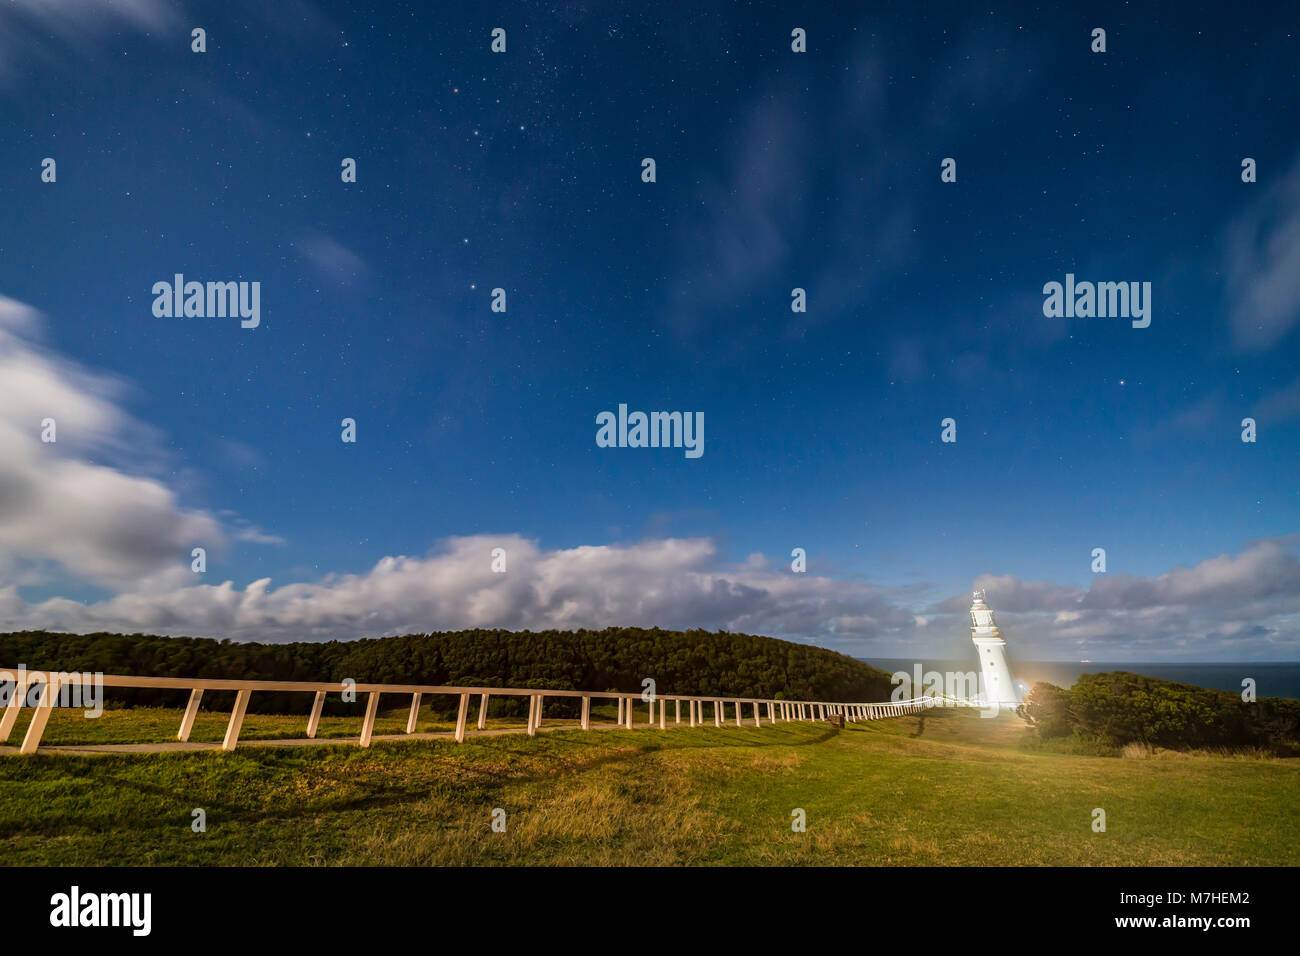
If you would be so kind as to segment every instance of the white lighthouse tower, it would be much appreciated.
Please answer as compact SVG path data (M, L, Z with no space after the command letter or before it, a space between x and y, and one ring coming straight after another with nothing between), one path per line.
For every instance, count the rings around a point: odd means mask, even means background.
M972 639L978 651L983 682L983 699L986 706L1015 709L1020 702L1005 656L1006 641L996 624L993 612L985 602L985 591L974 591L970 610Z

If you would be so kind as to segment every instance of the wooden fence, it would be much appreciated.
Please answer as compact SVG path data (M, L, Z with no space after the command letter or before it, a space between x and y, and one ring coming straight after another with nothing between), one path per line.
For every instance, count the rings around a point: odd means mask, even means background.
M639 703L647 704L647 720L640 725L667 729L667 704L673 704L673 725L683 724L683 708L689 727L704 725L707 710L711 710L714 727L722 727L731 709L737 727L789 721L823 720L838 715L851 722L901 716L941 703L957 703L937 698L917 698L901 702L855 703L701 696L534 689L417 685L168 678L28 671L20 670L0 720L0 744L6 744L31 690L38 688L31 719L19 751L22 755L35 753L61 690L77 686L140 688L191 691L176 738L187 742L205 691L234 691L236 695L221 748L230 752L236 748L248 703L254 692L295 692L315 694L306 727L306 737L315 738L327 693L368 694L358 745L369 747L382 694L397 695L411 699L406 734L413 734L423 698L443 695L459 697L454 737L457 742L464 742L472 697L478 697L477 729L485 730L489 700L493 697L529 697L526 733L533 737L542 723L542 706L545 698L581 698L580 728L590 731L592 700L617 700L617 727L634 728L634 708Z

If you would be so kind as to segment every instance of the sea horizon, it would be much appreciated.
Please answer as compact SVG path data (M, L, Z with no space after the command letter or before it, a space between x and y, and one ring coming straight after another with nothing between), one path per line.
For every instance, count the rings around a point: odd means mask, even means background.
M1009 661L1013 678L1030 686L1041 681L1064 687L1072 686L1082 674L1120 671L1212 689L1240 693L1244 678L1254 679L1256 697L1300 698L1300 661L1189 662L1043 661L1015 661ZM901 670L911 673L917 663L927 670L964 672L978 670L978 662L973 656L967 659L881 658L857 658L891 673Z

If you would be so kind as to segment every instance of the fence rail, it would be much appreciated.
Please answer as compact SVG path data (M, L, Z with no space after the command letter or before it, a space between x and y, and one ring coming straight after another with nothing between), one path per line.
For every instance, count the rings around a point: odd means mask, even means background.
M191 691L176 738L187 742L205 691L235 691L236 695L221 750L235 750L249 701L254 692L298 692L315 694L305 733L314 740L327 694L350 692L368 695L358 745L370 746L381 694L411 697L406 733L414 733L423 697L454 696L459 698L454 737L457 742L464 742L471 698L478 696L477 730L485 730L489 700L493 697L529 697L528 725L522 732L534 737L541 724L545 698L581 698L580 729L590 731L592 700L616 700L619 708L616 726L634 729L633 709L637 702L648 704L648 719L641 726L656 725L667 728L666 705L673 703L673 725L682 725L682 704L686 705L688 726L693 727L705 724L705 707L710 704L715 728L725 725L727 708L733 709L736 727L794 721L822 720L839 716L850 722L903 716L940 704L970 705L968 701L926 697L894 702L855 703L667 694L651 694L549 689L336 682L317 682L150 677L26 670L7 671L12 688L0 721L0 745L6 744L23 706L34 710L19 752L35 754L61 691L78 686L183 690ZM25 704L33 688L39 688L34 704Z

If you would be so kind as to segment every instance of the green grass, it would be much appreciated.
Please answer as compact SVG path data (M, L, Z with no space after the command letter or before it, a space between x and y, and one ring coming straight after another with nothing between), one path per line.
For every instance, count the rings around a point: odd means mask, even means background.
M926 716L850 725L840 732L819 723L748 727L570 731L485 738L462 745L440 740L384 742L372 746L242 747L233 754L204 753L0 756L0 849L7 864L552 864L961 865L973 864L1160 865L1295 865L1300 863L1300 761L1201 755L1151 760L1055 753L1033 746L1018 719L981 720L973 711L935 711ZM94 733L135 740L172 738L179 711L109 713ZM207 811L207 833L190 831L193 808ZM1107 813L1107 833L1092 832L1092 811L1099 806ZM807 833L791 832L791 811L806 810ZM507 811L506 833L491 832L492 809ZM404 729L405 712L386 714L390 733ZM216 714L203 727L216 740L225 722ZM273 733L278 717L258 717L258 732ZM356 734L356 721L338 718L337 733ZM283 724L301 732L301 717Z
M41 746L132 743L161 743L175 741L182 715L181 711L168 708L142 707L128 710L105 710L100 719L85 719L79 709L54 709L42 737ZM241 727L240 740L306 739L307 715L279 715L247 714ZM189 736L192 742L219 743L224 739L229 713L200 710ZM316 736L320 738L356 738L360 733L361 716L326 716L321 717ZM408 711L404 707L378 713L373 732L377 735L405 733ZM432 714L426 706L420 712L416 733L453 732L456 718ZM488 729L526 728L526 717L492 717L488 722ZM19 744L30 720L31 709L24 707L10 736L10 744ZM473 727L477 717L476 699L469 710L469 725ZM604 719L602 709L593 707L593 719Z

